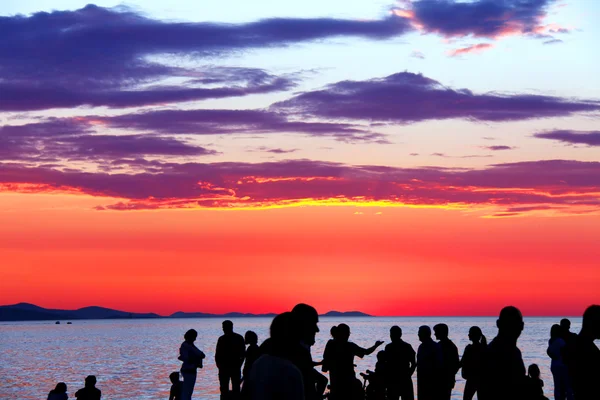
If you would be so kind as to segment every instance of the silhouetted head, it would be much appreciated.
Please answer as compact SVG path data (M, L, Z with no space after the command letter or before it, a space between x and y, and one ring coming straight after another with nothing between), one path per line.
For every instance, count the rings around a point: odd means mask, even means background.
M564 318L562 319L561 319L559 327L560 326L565 332L570 332L571 322L569 319L565 318Z
M507 306L502 309L500 313L499 318L496 323L499 330L499 335L512 340L516 341L519 337L524 328L523 317L519 309L513 306Z
M337 338L336 337L337 331L337 325L336 327L335 325L330 328L330 334L333 339Z
M222 327L223 331L225 334L229 334L233 332L233 322L229 320L225 320L224 322L223 320Z
M418 336L420 341L423 342L430 339L431 337L431 330L429 326L420 326L418 332Z
M482 332L480 327L476 326L472 326L469 331L468 336L469 339L474 343L479 343L486 344L486 340L485 337Z
M189 329L184 335L184 339L186 342L193 343L196 339L198 335L197 331L193 329Z
M398 326L392 326L390 329L390 338L392 342L399 340L402 338L402 329Z
M94 387L97 381L96 377L94 375L90 375L85 378L85 387Z
M377 360L380 362L384 362L386 358L386 354L385 351L382 350L377 353Z
M297 321L300 331L300 338L305 345L312 346L315 342L315 337L317 332L319 332L318 323L319 321L318 314L315 308L309 305L303 303L299 303L292 309L292 313Z
M550 333L550 341L553 341L558 338L562 337L563 333L563 330L561 326L557 324L553 324L555 325L552 325Z
M343 323L337 326L336 333L336 339L342 341L348 341L350 336L350 329L348 325Z
M58 382L54 390L54 393L66 393L67 391L67 387L66 383L62 382Z
M447 325L443 323L439 323L441 324L436 324L433 329L436 337L436 339L440 340L447 339L449 334L449 329Z
M586 334L592 336L594 340L600 339L600 305L590 305L585 311L583 315L582 329L581 332Z
M297 323L292 313L290 312L285 312L276 316L273 320L270 327L270 335L272 346L270 350L270 354L273 355L287 357L300 344L300 340Z
M173 372L169 375L170 380L172 384L176 384L180 381L179 376L179 372L177 371Z
M537 364L531 364L528 368L528 373L529 377L536 379L539 379L541 374L539 367Z
M245 344L250 345L254 344L255 346L258 342L258 338L257 334L253 331L247 331L244 338L245 340Z

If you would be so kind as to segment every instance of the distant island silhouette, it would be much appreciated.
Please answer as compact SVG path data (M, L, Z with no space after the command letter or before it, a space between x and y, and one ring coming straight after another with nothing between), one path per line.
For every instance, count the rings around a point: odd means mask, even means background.
M258 314L234 312L219 314L196 312L185 312L179 311L167 316L160 315L155 313L134 313L96 306L91 306L73 310L49 309L32 304L26 303L19 303L12 305L6 305L0 306L0 321L38 321L61 320L107 319L137 319L160 318L232 318L255 317L275 317L275 313ZM334 317L370 317L371 315L357 311L339 312L341 311L329 311L321 316Z

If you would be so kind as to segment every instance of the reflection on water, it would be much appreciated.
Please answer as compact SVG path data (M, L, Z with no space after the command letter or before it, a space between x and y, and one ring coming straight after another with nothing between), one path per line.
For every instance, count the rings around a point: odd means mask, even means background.
M178 350L186 330L192 328L200 332L196 345L208 355L203 369L199 371L194 398L219 399L217 371L214 361L214 352L217 339L221 332L221 319L162 319L158 320L130 320L74 321L72 325L39 322L0 323L0 399L36 400L44 398L58 381L66 382L72 398L77 389L82 387L85 376L95 374L105 399L149 399L168 398L170 385L168 374L179 369ZM480 326L489 341L496 335L495 318L462 318L354 318L350 319L322 318L319 326L321 330L312 351L314 360L320 360L331 326L341 322L347 322L351 328L351 340L364 347L369 347L378 339L389 342L389 327L399 325L404 331L403 339L411 343L416 350L418 346L417 329L424 324L431 326L444 321L450 326L450 337L457 345L461 354L468 343L468 329L474 325ZM541 368L546 396L553 397L553 383L549 367L550 361L546 354L547 342L551 325L558 322L559 318L528 318L519 343L526 365L537 363ZM233 319L236 331L242 334L247 330L254 330L259 336L259 343L267 337L270 319L258 318ZM376 361L374 354L361 359L356 358L357 372L373 369ZM453 399L461 399L464 382L458 373ZM578 332L582 321L578 318L572 318L572 330Z

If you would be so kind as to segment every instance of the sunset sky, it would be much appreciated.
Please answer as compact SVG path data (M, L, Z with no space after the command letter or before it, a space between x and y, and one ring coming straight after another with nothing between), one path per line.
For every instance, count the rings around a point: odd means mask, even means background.
M494 315L507 303L520 307L526 315L580 315L587 305L600 302L600 145L599 2L579 0L306 0L301 2L226 0L115 1L45 0L4 0L0 9L0 304L28 302L46 307L69 309L97 305L135 312L280 312L304 301L320 310L358 310L377 315Z

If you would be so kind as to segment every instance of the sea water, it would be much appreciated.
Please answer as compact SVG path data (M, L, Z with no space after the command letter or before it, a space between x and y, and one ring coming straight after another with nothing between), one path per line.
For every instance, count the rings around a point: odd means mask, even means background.
M48 322L0 322L0 399L43 400L58 381L68 384L68 393L73 399L75 391L83 386L85 375L95 375L98 381L97 386L102 392L102 399L168 399L170 386L169 373L179 370L181 362L177 359L179 347L187 330L192 328L198 330L199 336L195 344L207 355L203 369L199 370L193 398L199 399L219 399L219 388L214 353L217 340L222 333L220 319L204 319L74 320L72 324ZM419 325L433 325L443 322L449 325L451 338L457 346L461 355L468 342L468 329L475 325L480 326L489 341L496 335L495 318L471 317L370 317L344 318L322 317L319 324L320 332L312 349L313 360L320 361L332 326L343 322L349 324L351 331L350 340L365 348L372 346L377 339L389 344L389 328L398 324L403 330L403 339L412 345L416 352L419 343L417 333ZM546 396L553 398L553 385L549 359L546 352L550 329L560 318L526 318L524 330L518 342L526 366L535 362L540 367ZM248 329L258 333L259 343L267 337L271 318L233 318L235 331L243 335ZM375 368L376 352L361 359L355 358L357 377L359 372ZM462 399L464 383L459 371L452 399ZM579 332L581 318L572 318L572 331ZM413 377L416 392L416 372Z

